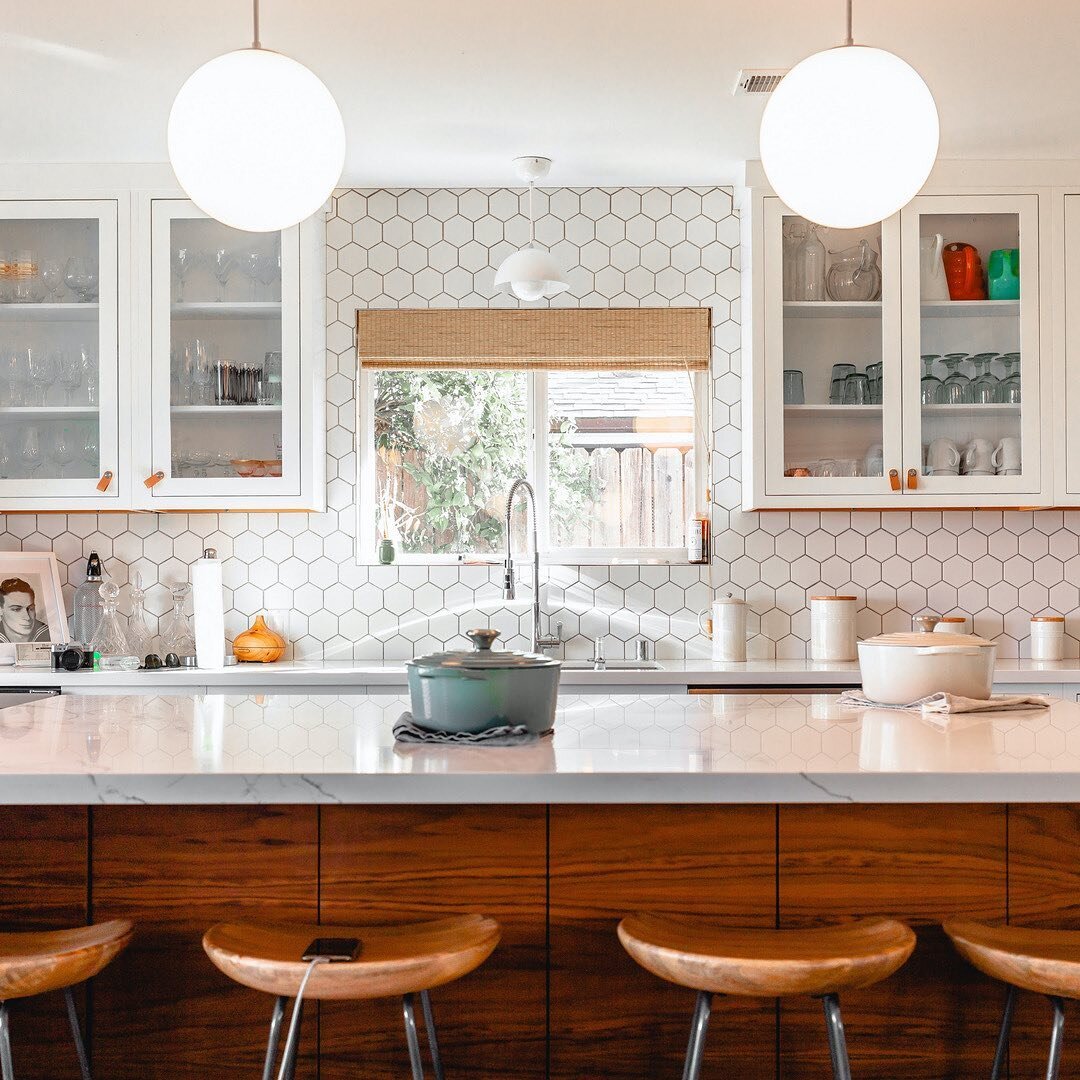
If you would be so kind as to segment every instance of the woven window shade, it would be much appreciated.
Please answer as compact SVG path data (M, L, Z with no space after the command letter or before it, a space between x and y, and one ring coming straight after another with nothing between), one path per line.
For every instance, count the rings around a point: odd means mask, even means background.
M359 363L370 368L461 368L519 370L708 370L711 345L711 308L540 309L457 309L358 310L356 339Z

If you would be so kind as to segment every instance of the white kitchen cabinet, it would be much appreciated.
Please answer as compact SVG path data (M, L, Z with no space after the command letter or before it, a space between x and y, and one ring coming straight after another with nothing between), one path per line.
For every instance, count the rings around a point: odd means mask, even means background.
M127 199L120 195L109 198L38 199L0 198L0 509L114 509L124 504L130 485L126 377L122 361L127 338L127 259Z
M1057 418L1055 448L1059 467L1057 471L1057 505L1080 505L1080 340L1080 186L1062 192L1058 201L1055 225L1057 244L1055 269L1061 269L1055 280L1055 336L1058 343L1058 379L1054 387Z
M321 509L323 505L323 295L324 263L320 221L313 220L279 233L244 233L207 218L189 200L160 197L143 206L149 236L139 309L149 314L139 333L150 362L142 367L142 399L148 403L136 428L137 505L154 509Z
M881 269L881 297L860 301L806 300L789 273L798 253L784 233L806 225L769 192L751 191L744 212L744 424L743 495L745 508L892 508L1050 505L1054 500L1052 476L1053 444L1047 399L1051 387L1052 349L1043 346L1050 290L1041 288L1047 272L1047 194L1009 190L1002 193L975 191L920 196L890 220L862 230L821 230L829 267L843 251L867 242ZM984 275L992 251L1019 249L1019 300L954 300L926 295L921 278L920 245L940 234L946 242L970 243L980 254ZM881 388L866 401L866 385L855 388L856 403L843 403L830 394L835 364L851 364ZM785 402L785 370L802 372L804 403ZM990 374L983 393L994 401L978 402L978 373Z

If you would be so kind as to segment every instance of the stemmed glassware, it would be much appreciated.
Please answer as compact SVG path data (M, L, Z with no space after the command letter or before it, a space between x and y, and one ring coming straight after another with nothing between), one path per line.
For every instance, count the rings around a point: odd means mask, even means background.
M941 357L937 354L922 354L921 359L923 370L920 386L921 404L926 405L934 405L943 404L945 400L944 386L941 380L933 374L933 363Z
M58 465L58 478L64 478L66 466L74 460L76 455L76 447L70 430L65 426L55 433L49 452L50 459Z
M41 279L47 290L46 300L52 303L60 302L60 296L64 281L64 267L62 261L58 259L46 259L41 263Z
M230 277L237 264L236 256L230 251L224 248L219 248L214 251L211 257L211 262L214 275L218 283L217 302L225 302L225 291Z
M949 405L972 404L972 399L970 379L960 371L960 365L967 357L967 353L950 353L940 358L947 371L947 376L943 383L944 393L944 403Z
M59 376L56 352L50 352L34 347L27 351L31 386L33 390L34 405L45 406L49 392Z
M991 363L997 354L992 352L975 354L971 358L976 375L971 384L972 403L977 404L987 404L999 402L1000 382L990 371Z
M1000 359L1005 369L1005 378L1001 381L999 391L1000 395L999 400L1005 403L1017 404L1021 403L1020 353L1016 352L1005 353Z
M67 260L64 276L64 283L78 298L81 303L91 302L97 295L98 276L97 267L92 259L85 257L73 257Z
M13 460L10 447L10 440L6 434L0 434L0 479L12 478Z
M242 271L249 279L251 283L251 294L250 299L254 301L258 300L258 284L268 285L273 276L273 268L271 259L268 254L255 250L247 250L240 255L240 267Z
M20 453L20 457L26 474L31 477L35 476L43 461L43 456L39 429L35 424L27 428Z
M88 463L90 476L96 475L99 467L99 440L97 423L88 425L84 438L81 451L82 459Z
M17 407L25 404L29 380L29 371L27 353L23 350L11 349L6 353L4 362L5 398L4 404Z
M176 294L176 302L181 303L185 302L184 289L186 278L201 260L201 255L191 247L184 245L179 245L171 248L171 263L172 273L177 285Z
M83 353L79 350L64 350L59 352L58 358L59 364L59 380L65 392L67 406L73 406L75 393L83 383L84 371Z

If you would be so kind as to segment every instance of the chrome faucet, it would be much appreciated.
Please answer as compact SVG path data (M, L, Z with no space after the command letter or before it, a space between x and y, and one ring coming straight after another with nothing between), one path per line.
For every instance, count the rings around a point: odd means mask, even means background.
M507 499L505 517L506 555L504 562L504 575L503 598L507 600L515 600L515 576L511 544L511 520L515 497L519 488L524 490L532 511L533 593L532 599L533 617L532 647L534 652L555 648L562 644L561 637L543 636L541 632L540 609L540 561L538 545L536 502L535 493L531 484L526 479L516 479L511 486Z

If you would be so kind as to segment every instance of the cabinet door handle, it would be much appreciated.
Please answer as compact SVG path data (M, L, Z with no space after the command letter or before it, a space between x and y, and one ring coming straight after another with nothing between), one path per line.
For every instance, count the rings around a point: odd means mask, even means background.
M144 484L147 489L151 489L153 488L164 479L165 475L163 471L157 471L149 477L144 480Z
M892 468L889 472L889 480L892 491L901 491L901 484L898 470Z
M911 467L907 472L907 486L909 490L915 490L918 486L918 471Z
M110 485L114 477L114 473L110 470L103 472L96 486L96 487L99 492L105 492Z

